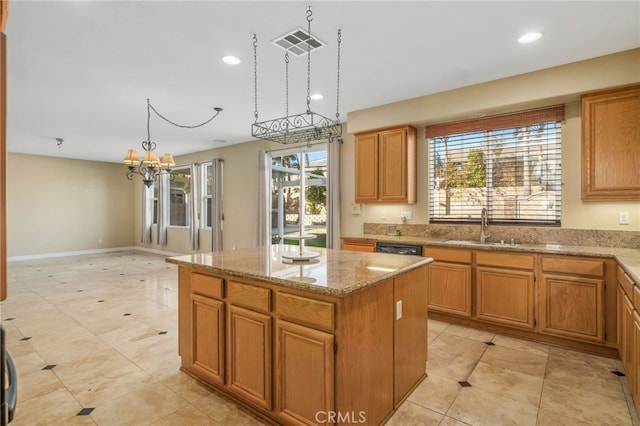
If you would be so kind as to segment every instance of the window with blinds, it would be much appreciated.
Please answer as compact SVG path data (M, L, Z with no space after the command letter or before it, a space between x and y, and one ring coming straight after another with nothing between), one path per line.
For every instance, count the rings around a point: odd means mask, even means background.
M561 123L564 119L564 106L548 108L461 122L430 126L424 130L429 144L429 217L431 223L479 222L482 207L487 208L490 222L513 224L560 225L561 215Z

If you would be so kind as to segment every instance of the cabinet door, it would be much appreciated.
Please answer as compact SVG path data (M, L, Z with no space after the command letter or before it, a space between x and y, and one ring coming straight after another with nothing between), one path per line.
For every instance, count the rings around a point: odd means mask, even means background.
M624 334L623 338L625 341L624 348L625 356L624 354L623 366L629 382L630 387L631 389L634 382L633 377L635 373L635 364L634 366L635 359L634 354L635 350L634 333L634 308L630 299L626 296L624 297L623 316L623 324Z
M391 202L407 202L407 133L405 129L399 129L397 130L391 130L379 133L379 196L380 201Z
M316 414L334 411L334 336L330 334L288 322L279 320L276 323L276 375L277 411L279 416L285 423L317 425ZM319 420L328 420L326 415Z
M633 320L633 333L634 351L633 349L634 362L631 363L634 370L633 375L633 379L630 383L631 391L636 408L640 407L640 316L637 311L634 311Z
M355 199L356 203L366 203L378 200L378 137L376 132L369 134L358 135L355 140Z
M617 347L621 362L624 368L626 364L626 340L625 317L625 293L623 287L619 282L617 289L617 335L618 343Z
M585 95L582 99L582 199L586 201L640 200L640 171L637 160L640 156L639 136L640 130L640 85Z
M530 271L521 271L483 267L477 267L477 303L476 314L478 319L485 321L527 329L534 329L535 325L534 308L534 274Z
M436 311L456 314L467 317L471 317L471 266L435 261L428 266L429 309Z
M230 389L241 395L243 399L253 402L256 405L271 410L272 406L272 396L271 385L272 381L271 356L272 351L271 338L271 317L266 315L232 305L230 304L228 318L228 385Z
M224 306L223 302L195 294L191 294L193 322L192 329L192 364L190 367L195 373L214 383L224 384Z
M602 279L585 278L548 274L544 274L541 286L540 297L540 332L587 341L604 342L604 283Z

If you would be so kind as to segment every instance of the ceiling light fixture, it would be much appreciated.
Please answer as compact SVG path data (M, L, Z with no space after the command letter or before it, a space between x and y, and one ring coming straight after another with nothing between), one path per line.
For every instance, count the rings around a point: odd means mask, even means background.
M238 57L234 56L224 56L222 59L223 62L230 65L237 65L241 63L241 61Z
M131 181L136 173L141 176L144 184L149 188L153 184L158 176L163 173L169 173L175 165L175 160L171 154L165 153L160 160L155 152L156 143L151 141L150 134L150 116L152 111L159 117L171 124L177 127L190 129L200 127L208 123L218 116L223 109L219 107L214 108L215 114L210 118L204 122L196 125L180 125L162 116L150 103L147 98L147 139L141 142L144 152L142 163L135 149L129 149L124 158L124 163L127 167L126 177Z
M253 34L254 58L254 98L255 106L254 113L255 121L252 125L252 137L284 144L303 143L309 144L314 141L329 140L327 141L341 140L342 130L339 114L340 49L341 43L341 29L337 34L337 74L336 119L331 119L312 111L310 104L311 99L310 88L311 60L311 50L316 46L309 40L315 40L311 33L312 12L309 5L306 12L308 40L301 43L307 57L307 92L306 97L307 111L299 114L289 115L288 100L289 52L285 52L285 91L286 117L258 122L257 70L257 35Z
M524 44L530 43L538 40L542 37L542 33L538 32L528 32L530 33L523 34L518 40L519 43Z
M319 93L315 93L310 96L311 100L320 100L324 98L324 96L323 95Z

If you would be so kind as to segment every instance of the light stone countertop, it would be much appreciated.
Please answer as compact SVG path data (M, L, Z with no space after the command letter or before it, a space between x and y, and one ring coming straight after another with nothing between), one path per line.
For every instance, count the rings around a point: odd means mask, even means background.
M640 286L640 249L607 247L551 244L519 244L511 247L508 243L504 245L493 243L483 245L475 242L455 241L444 239L436 239L424 237L404 236L390 236L375 234L359 234L357 235L343 236L342 239L365 241L388 242L406 244L429 245L447 247L462 247L472 249L492 250L550 254L586 256L615 258L631 278ZM428 251L425 255L429 255Z
M305 247L304 252L318 252L320 256L308 262L285 263L282 258L283 253L298 253L299 247L290 245L273 245L269 247L260 247L180 256L167 258L167 262L198 270L250 279L316 293L341 297L386 280L402 273L430 263L433 259L425 257L378 253L367 253L309 247Z

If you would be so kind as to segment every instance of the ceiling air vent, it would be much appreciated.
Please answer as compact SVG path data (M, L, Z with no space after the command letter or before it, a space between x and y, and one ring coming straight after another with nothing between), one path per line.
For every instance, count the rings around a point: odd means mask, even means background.
M327 45L312 34L310 38L308 32L299 27L282 36L275 39L272 42L283 49L299 57L304 55L309 51L313 51L325 46Z

